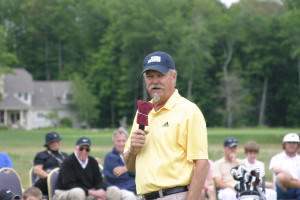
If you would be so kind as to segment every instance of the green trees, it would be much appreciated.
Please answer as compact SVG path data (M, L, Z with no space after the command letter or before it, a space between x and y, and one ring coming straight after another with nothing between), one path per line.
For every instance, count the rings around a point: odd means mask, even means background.
M109 126L116 127L122 117L127 117L130 124L137 108L137 99L150 100L141 75L143 58L152 51L165 51L171 54L175 61L178 72L177 88L182 95L196 103L204 113L208 126L224 126L228 127L265 125L270 126L299 126L300 99L300 14L298 1L286 0L281 4L270 1L242 0L228 9L217 0L148 0L109 0L55 0L51 1L29 0L15 0L13 1L1 1L0 11L0 72L7 68L22 67L30 71L35 79L48 80L64 80L70 77L74 84L74 93L80 120L86 122L92 126L105 127Z
M77 117L79 121L79 122L84 123L89 129L92 125L96 126L97 124L97 120L99 112L100 111L96 109L97 100L95 96L91 92L89 87L86 82L82 79L81 75L75 73L73 74L69 78L69 79L72 83L72 88L71 86L74 102L74 103L77 113Z

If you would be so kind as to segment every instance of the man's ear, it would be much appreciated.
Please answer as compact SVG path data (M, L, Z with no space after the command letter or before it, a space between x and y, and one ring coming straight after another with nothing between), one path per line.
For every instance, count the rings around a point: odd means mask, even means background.
M177 80L177 73L175 71L172 75L173 80L173 84L174 86Z

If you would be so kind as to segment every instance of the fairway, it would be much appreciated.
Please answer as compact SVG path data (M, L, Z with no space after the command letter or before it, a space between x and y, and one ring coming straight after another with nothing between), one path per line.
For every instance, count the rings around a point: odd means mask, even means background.
M29 186L29 171L33 164L33 160L37 152L45 150L43 146L45 142L45 133L55 130L63 138L62 143L62 151L71 154L74 150L75 143L78 138L83 136L91 138L92 146L91 155L99 158L103 161L106 153L112 150L112 134L115 129L88 130L70 129L45 129L28 131L22 130L6 130L0 129L0 152L7 153L12 160L15 169L21 177L23 187L26 188ZM272 181L272 174L268 169L271 156L282 151L281 143L284 135L289 132L299 133L300 129L274 128L248 128L236 129L214 128L208 128L208 142L209 158L214 161L222 157L223 155L223 140L228 136L233 136L237 138L239 142L238 151L238 158L245 158L243 147L245 143L251 140L258 142L260 145L260 152L257 158L265 163L266 171L266 177L267 181Z

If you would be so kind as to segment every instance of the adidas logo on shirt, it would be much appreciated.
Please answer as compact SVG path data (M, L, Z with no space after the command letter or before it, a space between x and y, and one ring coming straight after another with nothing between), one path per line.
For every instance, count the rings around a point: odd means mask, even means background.
M169 127L169 125L167 121L163 126L164 127Z

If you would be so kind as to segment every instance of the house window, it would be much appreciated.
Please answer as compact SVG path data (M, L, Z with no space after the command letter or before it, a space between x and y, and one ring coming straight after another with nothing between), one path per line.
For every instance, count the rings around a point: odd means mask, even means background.
M39 113L41 112L37 113L37 118L44 118L44 113Z
M67 93L66 98L68 100L72 100L73 99L73 95L69 93Z
M26 100L27 102L28 98L28 93L24 93L24 100Z
M4 111L0 111L0 123L3 124L4 124Z
M22 97L22 93L18 93L18 98L21 98Z

